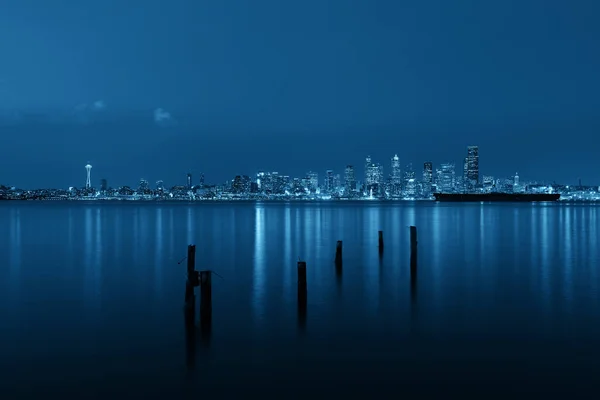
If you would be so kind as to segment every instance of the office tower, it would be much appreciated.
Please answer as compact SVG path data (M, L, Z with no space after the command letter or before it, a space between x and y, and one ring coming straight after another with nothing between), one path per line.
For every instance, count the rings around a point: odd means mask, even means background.
M86 188L89 189L91 188L91 171L92 167L89 163L85 166L86 170L86 177L87 175L86 182Z
M346 195L348 195L352 193L356 190L356 184L354 167L351 165L347 165L345 169L345 176L344 187Z
M205 182L204 173L200 173L199 178L199 184L202 188L204 186Z
M482 178L482 183L483 191L486 192L492 192L494 188L494 185L495 181L493 176L487 176L485 174Z
M100 190L102 191L106 191L108 190L107 181L106 179L101 179L100 184Z
M159 191L163 191L164 189L164 184L162 180L158 180L156 183L156 189Z
M259 171L256 176L257 193L258 192L263 192L263 182L265 175L266 174L262 171Z
M315 193L317 191L318 185L318 173L312 172L308 172L307 175L307 179L308 177L309 184L308 188L311 193Z
M341 175L339 174L335 174L334 177L334 192L339 193L341 189L342 185Z
M433 167L431 162L426 162L424 163L423 172L423 194L426 198L430 196L432 192L433 180Z
M244 192L244 189L241 175L238 175L234 177L231 187L232 192L236 194L240 194Z
M391 160L391 191L393 196L397 196L401 194L402 186L402 179L400 163L399 158L396 153Z
M365 160L364 177L364 181L366 186L368 186L372 184L371 179L370 168L372 164L372 161L370 155L368 155Z
M451 193L455 191L455 167L454 163L443 163L440 167L438 179L439 179L438 186L438 191L444 193Z
M332 193L334 189L334 175L332 170L327 170L326 172L324 184L324 189L326 193Z
M191 173L187 173L187 188L190 189L192 188L192 175Z
M411 162L405 167L404 178L404 196L410 197L414 197L416 194L416 185L415 174Z
M518 173L516 173L513 179L513 192L519 193L523 191L524 191L524 189L520 184L520 179ZM581 187L581 182L580 185Z
M463 172L462 177L461 184L463 191L469 191L469 187L468 182L469 181L468 174L469 159L470 158L466 157L463 160Z
M148 181L144 179L140 179L138 189L139 192L145 192L149 190L149 186Z
M467 151L467 188L469 191L474 190L477 186L479 182L479 163L478 146L468 146Z

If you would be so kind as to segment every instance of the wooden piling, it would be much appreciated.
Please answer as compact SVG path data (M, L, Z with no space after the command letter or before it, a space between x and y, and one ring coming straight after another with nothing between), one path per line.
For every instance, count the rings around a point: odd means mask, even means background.
M410 226L410 267L411 277L416 280L417 266L417 230L416 226Z
M305 292L307 288L306 269L306 262L304 261L298 261L297 263L298 279L298 290L303 289Z
M306 267L306 261L298 261L297 265L298 275L298 325L300 329L304 329L306 321L307 301L307 290Z
M384 247L383 231L379 229L378 234L379 250L382 251Z
M410 226L410 236L411 252L413 249L416 250L417 244L417 230L416 226Z
M336 246L335 264L336 264L337 267L341 267L342 263L342 241L340 240L338 240Z
M195 255L196 245L188 245L187 262L187 278L186 282L185 303L186 307L194 307L195 300L194 291L194 287L198 285L198 278L197 271L195 271Z

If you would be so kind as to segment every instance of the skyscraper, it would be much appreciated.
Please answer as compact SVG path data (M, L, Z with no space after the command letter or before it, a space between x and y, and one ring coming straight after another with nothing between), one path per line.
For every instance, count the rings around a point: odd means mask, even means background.
M461 178L460 186L462 191L469 191L470 185L469 187L468 180L469 182L468 175L468 166L469 160L466 156L463 160L463 172Z
M399 158L396 153L391 160L391 177L392 195L397 196L401 194L402 186L402 178Z
M309 186L308 188L311 193L315 193L317 191L318 185L318 173L312 172L307 172L307 177L309 181Z
M439 172L438 191L444 193L451 193L455 191L455 167L454 163L444 163L439 167L441 167Z
M105 179L101 179L100 184L100 190L102 191L106 191L108 188L107 184L107 180Z
M368 186L372 184L372 177L370 169L372 162L370 155L368 155L365 160L364 177L364 182L366 186Z
M354 167L351 165L347 165L345 169L345 178L344 185L345 193L347 196L354 192L356 189L356 184Z
M192 188L192 175L191 173L187 173L187 188L190 189Z
M404 176L404 196L410 197L414 197L416 194L416 188L415 173L412 166L412 163L408 163L405 169Z
M334 189L334 177L333 170L327 170L326 172L324 184L324 188L326 193L332 193Z
M478 146L468 146L467 151L467 190L470 191L474 190L477 186L479 182L479 163Z
M423 172L423 193L425 197L429 197L431 195L433 182L433 167L431 162L426 162L424 163Z
M138 189L138 191L144 193L148 191L149 191L149 184L147 180L145 179L140 179Z

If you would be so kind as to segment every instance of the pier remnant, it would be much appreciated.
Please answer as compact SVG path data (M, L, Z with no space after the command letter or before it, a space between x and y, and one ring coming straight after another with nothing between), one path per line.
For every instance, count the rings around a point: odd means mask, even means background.
M307 290L306 267L306 261L297 261L298 279L298 322L299 328L304 329L306 321L307 303Z
M341 267L342 265L342 241L340 240L338 240L336 245L336 249L335 260L336 267Z
M381 230L378 231L378 235L379 251L382 252L384 248L384 246L383 231Z
M196 245L188 245L187 262L187 278L186 282L185 303L186 308L193 308L195 303L194 288L199 285L198 273L195 269L195 257Z
M411 277L416 278L417 268L417 230L416 226L410 226L410 267Z

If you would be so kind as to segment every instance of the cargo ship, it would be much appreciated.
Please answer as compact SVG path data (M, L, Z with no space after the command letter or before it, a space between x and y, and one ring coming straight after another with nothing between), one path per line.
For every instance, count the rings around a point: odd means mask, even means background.
M561 194L549 193L434 193L435 200L445 202L479 202L483 201L490 202L546 202L559 200Z

